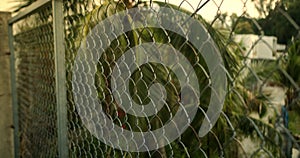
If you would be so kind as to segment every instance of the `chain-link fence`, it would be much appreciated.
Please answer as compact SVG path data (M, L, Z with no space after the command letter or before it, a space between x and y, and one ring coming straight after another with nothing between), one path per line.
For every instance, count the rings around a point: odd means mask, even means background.
M17 157L202 157L297 157L300 150L299 76L300 64L299 19L294 6L300 6L296 1L220 1L184 0L180 1L80 0L48 0L34 2L10 20L10 43L12 54L12 77L15 135L15 153Z
M16 91L18 99L18 105L19 133L20 154L25 157L35 157L57 155L57 124L56 109L55 78L55 65L54 61L53 36L52 7L48 6L34 14L21 20L14 24L14 45L15 63Z

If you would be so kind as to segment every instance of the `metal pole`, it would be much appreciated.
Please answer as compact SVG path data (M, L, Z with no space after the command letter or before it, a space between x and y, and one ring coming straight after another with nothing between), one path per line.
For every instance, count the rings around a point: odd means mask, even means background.
M12 27L13 27L11 22L8 27L9 41L9 47L11 55L10 56L10 62L11 80L11 93L12 97L13 115L14 134L14 155L16 158L20 157L20 153L19 151L20 147L19 132L19 118L18 111L17 92L16 83L15 62L15 58L14 47L13 43L14 39Z
M63 0L53 0L52 2L53 14L54 42L55 63L56 85L57 112L57 122L58 144L58 151L59 157L64 158L68 157L68 143L67 112L67 106L66 83L66 78L65 59L64 36L64 25L63 4Z

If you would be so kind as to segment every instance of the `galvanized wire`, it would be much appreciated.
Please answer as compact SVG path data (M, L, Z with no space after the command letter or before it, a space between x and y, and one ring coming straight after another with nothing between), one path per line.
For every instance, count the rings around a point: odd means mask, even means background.
M55 84L55 67L54 63L53 36L52 11L52 7L48 5L48 7L38 11L34 14L14 24L14 37L16 72L16 81L18 101L19 126L20 154L21 157L53 157L57 156L57 130Z
M286 88L279 78L284 76L290 84L290 91L299 92L299 85L287 71L285 66L288 50L294 45L286 45L285 49L278 52L268 40L273 39L277 45L276 40L265 35L265 31L248 7L253 1L238 1L240 13L233 20L223 14L228 11L223 8L227 0L218 1L212 0L194 2L185 0L172 5L167 1L158 2L150 1L140 1L70 0L65 0L63 9L64 13L64 33L67 98L67 114L68 142L67 149L70 157L279 157L283 155L282 146L287 141L292 142L294 149L299 151L299 141L296 134L283 125L281 108L284 103ZM165 102L162 97L156 100L164 102L164 107L159 109L155 106L156 113L147 117L139 117L126 112L115 98L116 87L110 85L113 80L123 79L121 75L115 75L113 70L124 53L134 47L147 42L156 42L171 45L184 54L196 71L200 86L201 92L196 116L188 125L186 130L175 140L169 142L166 146L153 150L138 152L133 152L116 149L112 138L107 141L99 140L97 133L98 129L92 124L87 124L88 120L98 119L99 123L105 117L100 115L98 110L103 110L106 116L113 122L114 126L127 130L141 133L158 129L170 122L180 107L179 101L190 101L191 96L181 96L179 81L169 68L156 63L145 64L135 71L130 72L131 76L128 87L123 92L136 102L143 104L150 102L148 90L154 83L161 82L169 93ZM53 27L52 7L48 6L14 24L14 31L16 62L17 91L19 112L20 152L22 157L58 157L56 102ZM112 25L111 30L101 30L98 35L93 36L89 34L100 23L107 17L136 6L147 7L156 10L161 7L167 7L177 10L188 8L187 14L202 23L217 45L224 63L222 67L226 73L227 83L225 101L216 125L207 112L211 95L220 89L214 89L212 75L218 71L209 72L209 66L201 54L189 40L188 31L182 37L175 32L165 29L152 28L149 21L140 15L130 15L139 17L145 27L128 31L121 27L122 35L117 36L117 30ZM240 22L247 19L258 35L236 35L237 30L243 28ZM94 78L93 86L97 91L97 98L101 108L91 103L95 96L84 84L90 83L90 78ZM83 60L77 60L78 53L85 44L94 44L96 49L81 56ZM299 26L287 12L278 7L277 9L289 23L299 32ZM208 119L208 123L212 128L209 133L202 137L198 133L204 119ZM98 58L94 53L98 51L97 47L106 42L111 45ZM215 11L213 19L203 19L206 15L202 11L207 7ZM85 79L74 75L76 71L95 70L95 74L87 73ZM261 48L272 53L268 58L256 56ZM299 104L299 96L295 96L289 106ZM87 112L77 106L78 102L85 102ZM92 66L84 60L92 62L96 57L97 65ZM124 60L120 63L125 67L132 66ZM129 27L133 27L128 19L119 23L127 23ZM143 57L132 53L136 61ZM162 133L162 140L168 140L166 133ZM173 66L183 67L179 60ZM251 41L247 43L240 42L243 38ZM111 132L119 136L116 130L112 128ZM108 38L112 35L116 36L114 40ZM77 96L81 96L87 100L80 100ZM146 146L148 142L144 142L139 146ZM181 26L173 27L184 28L185 23ZM208 43L210 38L205 36ZM175 125L174 130L180 128ZM205 37L194 35L198 38Z

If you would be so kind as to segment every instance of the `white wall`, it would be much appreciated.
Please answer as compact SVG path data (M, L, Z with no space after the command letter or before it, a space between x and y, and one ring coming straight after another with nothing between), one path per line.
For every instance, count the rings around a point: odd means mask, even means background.
M248 34L237 34L239 35L235 35L235 41L241 44L242 47L245 48L244 53L244 55L251 59L271 59L271 60L275 59L275 55L277 50L276 45L277 47L277 38L272 36L263 36L261 39L258 35Z

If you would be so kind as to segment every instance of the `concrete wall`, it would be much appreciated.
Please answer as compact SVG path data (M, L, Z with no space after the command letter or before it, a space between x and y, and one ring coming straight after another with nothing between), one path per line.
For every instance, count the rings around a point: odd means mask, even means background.
M7 158L13 157L13 144L12 111L11 96L10 83L10 56L8 44L8 25L7 21L11 16L11 14L6 12L0 12L0 157Z

